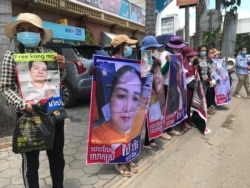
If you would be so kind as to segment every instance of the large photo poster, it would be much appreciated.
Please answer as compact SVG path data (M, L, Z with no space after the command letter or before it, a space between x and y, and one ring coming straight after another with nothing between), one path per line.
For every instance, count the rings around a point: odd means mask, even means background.
M57 53L26 53L24 54L14 54L14 59L16 63L16 68L18 84L20 93L23 99L32 103L35 104L44 100L49 101L49 107L53 108L54 107L62 106L62 102L60 92L60 74L58 64L55 62L54 57Z
M216 79L215 93L215 99L216 103L219 107L221 105L228 104L231 100L231 93L230 82L226 64L224 60L222 59L213 59L214 65L215 63L215 68L213 72L212 73L212 77L215 81Z
M140 65L139 61L133 60L119 59L95 55L94 57L95 75L93 76L92 87L89 128L88 139L87 164L102 163L110 164L115 163L126 163L132 160L139 155L141 148L141 133L148 107L150 98L152 83L152 75L145 77L141 77Z
M180 56L178 55L170 55L171 58L169 68L169 82L167 95L166 100L166 104L164 117L164 121L163 128L164 130L170 127L172 127L178 124L186 118L187 114L187 103L186 105L187 97L186 99L187 93L186 82L186 78L183 66L183 63Z

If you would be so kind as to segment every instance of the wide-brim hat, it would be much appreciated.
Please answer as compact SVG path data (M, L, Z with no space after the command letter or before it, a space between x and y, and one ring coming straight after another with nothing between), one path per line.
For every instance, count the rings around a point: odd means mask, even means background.
M9 23L5 26L5 35L9 38L13 39L16 38L17 34L17 26L21 23L22 23L26 22L31 24L43 30L43 34L41 36L41 43L44 44L52 39L53 35L53 32L49 29L44 29L42 25L42 21L40 17L34 14L30 13L20 13L17 17L16 21Z
M130 45L136 44L138 41L138 40L131 39L126 35L122 34L120 35L116 35L111 41L111 45L115 48L123 43L126 43Z
M142 45L140 49L143 50L147 50L149 48L159 48L163 46L162 44L159 44L155 37L151 35L144 37L142 41Z
M187 46L183 40L180 36L174 36L172 37L171 37L169 41L166 45L171 48L181 49L182 48L186 46Z
M194 51L192 47L188 46L186 46L182 48L181 53L182 55L188 57L192 57L198 55L198 52Z

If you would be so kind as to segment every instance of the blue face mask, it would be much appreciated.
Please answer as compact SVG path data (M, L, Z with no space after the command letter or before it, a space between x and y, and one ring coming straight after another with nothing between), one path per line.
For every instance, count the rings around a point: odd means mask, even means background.
M199 53L200 56L205 57L206 56L206 52L203 51Z
M30 32L19 32L21 33L17 33L17 40L21 43L26 47L34 47L38 45L41 40L40 35L40 33Z
M124 51L124 56L127 57L131 56L133 51L132 48L133 47L128 46L124 47L126 48Z
M246 55L247 53L248 52L244 50L240 53L243 55Z

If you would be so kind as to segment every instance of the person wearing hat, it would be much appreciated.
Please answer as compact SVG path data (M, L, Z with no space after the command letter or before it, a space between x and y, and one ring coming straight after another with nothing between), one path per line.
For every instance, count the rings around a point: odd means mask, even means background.
M194 51L192 47L187 46L183 48L181 52L183 59L183 63L185 71L187 87L187 118L182 121L182 125L183 124L185 128L190 129L192 128L191 117L190 118L191 110L191 104L193 95L194 85L196 81L195 74L195 68L191 63L194 57L198 55L198 52Z
M126 35L122 34L119 35L117 35L111 40L112 52L112 57L115 58L127 58L133 54L133 50L131 46L132 45L136 44L139 41L131 39Z
M138 41L139 40L130 39L127 35L123 34L118 34L120 35L116 35L111 41L112 51L112 58L117 58L126 59L130 57L133 53L133 49L132 49L131 45L135 45ZM131 176L130 171L131 171L134 173L138 173L139 171L138 165L133 161L128 162L130 163L124 164L116 164L115 167L118 172L123 176L125 177L129 177Z
M142 41L141 50L151 50L152 54L153 64L151 68L151 72L153 73L153 82L151 96L150 102L150 106L157 100L161 100L155 98L156 94L157 93L161 90L156 88L162 88L163 91L163 78L160 70L161 62L159 58L158 60L157 54L158 56L158 51L157 49L162 47L163 45L158 43L155 37L151 35L144 37ZM147 121L145 118L145 123L146 129L144 142L143 146L150 155L155 154L155 152L154 148L156 148L158 147L154 140L155 139L149 140L148 130ZM163 98L164 101L163 102L165 106L165 99ZM160 104L162 103L161 101Z
M216 111L215 93L215 89L216 83L220 80L215 80L215 78L211 75L217 74L216 71L216 66L214 62L213 63L213 59L215 59L219 57L219 53L220 53L216 48L212 48L208 50L207 58L208 68L208 75L210 80L208 86L208 88L206 94L207 109L207 113L211 115L214 115Z
M186 45L183 39L179 36L172 36L168 42L166 44L166 48L168 52L168 56L167 54L165 58L166 59L165 63L162 64L162 68L161 69L164 80L164 85L165 93L166 97L167 97L169 77L169 70L170 54L177 54L181 52L181 49L185 47ZM176 130L175 130L171 127L164 131L163 135L160 137L163 139L168 140L172 139L170 135L180 136L180 132Z
M41 18L35 14L29 13L20 13L17 17L16 21L9 23L5 26L5 33L8 38L12 39L16 39L19 43L14 51L8 50L5 52L2 63L2 70L0 80L0 94L6 99L7 103L13 106L17 113L17 118L24 112L32 113L32 104L22 99L20 94L14 85L18 85L16 79L15 70L14 53L53 52L48 49L43 49L41 45L47 42L52 38L53 34L51 30L43 28ZM64 121L61 121L55 124L55 135L53 145L53 149L47 150L47 154L49 161L53 187L61 188L63 187L64 169L65 164L63 151L64 143ZM22 173L25 187L39 188L38 172L39 164L39 151L32 151L25 153L21 153L22 157ZM54 58L59 65L62 81L65 76L65 58L61 55L56 55Z

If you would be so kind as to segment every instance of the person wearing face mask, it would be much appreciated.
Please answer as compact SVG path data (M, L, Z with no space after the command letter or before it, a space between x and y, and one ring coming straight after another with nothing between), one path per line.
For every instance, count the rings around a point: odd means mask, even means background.
M165 44L166 46L165 45L167 52L168 53L163 56L161 56L162 63L161 70L163 77L164 81L165 99L167 96L169 79L169 70L170 54L176 54L180 53L181 49L185 47L186 45L183 39L179 36L172 36L169 41L169 42ZM172 128L167 128L161 136L162 139L166 140L170 140L172 135L178 136L181 135L179 131L175 130Z
M20 92L16 86L18 86L16 78L16 63L14 60L14 53L35 53L54 52L51 50L42 48L42 44L44 44L52 39L53 35L51 30L43 28L41 18L35 14L29 13L20 13L17 17L16 21L9 23L5 26L5 35L11 39L15 39L19 42L17 46L14 50L7 50L4 55L2 63L2 70L0 80L0 94L6 99L7 103L13 106L17 113L17 119L25 112L30 113L33 111L33 107L31 103L23 99ZM63 153L64 141L64 121L62 121L55 123L55 133L53 145L53 149L47 150L46 151L48 157L53 187L59 188L63 188L64 170L65 162ZM39 164L39 150L26 152L21 153L22 157L22 173L25 187L39 188L39 178L38 174ZM64 79L66 74L65 69L65 58L61 55L57 55L53 57L58 64L60 71L61 81Z
M213 59L215 59L219 57L219 53L220 53L217 49L213 48L212 48L208 50L207 58L208 68L208 74L210 79L208 87L206 94L207 109L207 113L210 115L214 115L216 111L215 93L215 91L214 86L216 85L217 79L216 81L213 77L212 79L213 72L214 74L216 71L216 66L214 62L213 63Z
M155 103L156 99L156 93L159 92L160 88L164 89L163 88L163 79L160 68L161 64L161 61L157 55L158 55L157 49L162 47L162 45L158 43L155 37L156 36L149 35L145 37L144 37L142 41L141 51L142 50L150 50L152 53L153 64L151 68L151 72L153 73L153 88L151 94L150 105L152 105ZM145 137L143 146L144 148L150 155L155 154L155 152L154 148L156 148L158 147L154 139L149 140L149 135L148 130L147 121L145 118L145 127L146 125L145 132ZM165 105L165 100L163 99L163 105ZM160 102L161 103L162 105L162 102Z
M247 53L247 49L246 47L242 47L240 54L236 57L236 74L238 78L238 82L234 92L234 96L238 98L242 98L242 96L238 94L242 86L244 86L245 89L247 94L247 98L250 99L249 79L248 71L250 71L250 65L248 65L248 59L246 55Z
M208 74L208 68L207 57L206 59L207 55L207 50L206 46L202 45L198 47L198 59L199 61L198 70L200 77L203 88L204 94L206 95L207 90L209 83L210 80Z
M117 35L111 40L112 52L112 58L117 58L126 59L130 57L133 53L133 49L132 49L131 45L134 45L139 41L131 39L126 35L124 34L119 34L121 35ZM116 164L115 167L118 172L123 176L125 177L129 177L131 176L130 171L131 171L134 173L138 173L139 171L138 165L133 161L128 162L130 163L124 164Z
M114 37L111 42L112 50L112 57L115 58L120 58L125 59L123 58L128 58L133 54L133 50L131 46L137 43L137 40L130 39L127 35L122 34Z

